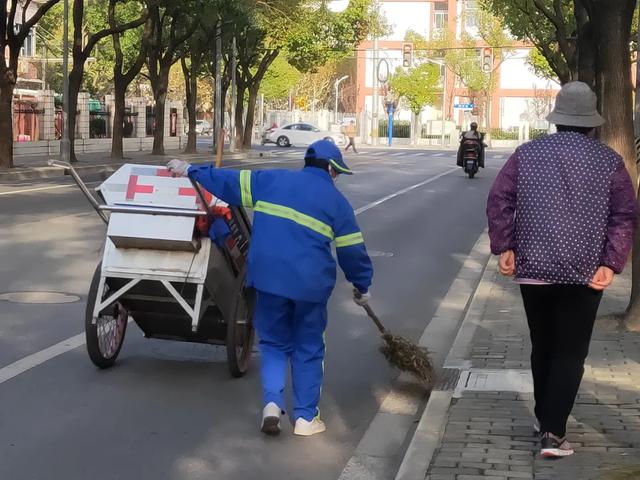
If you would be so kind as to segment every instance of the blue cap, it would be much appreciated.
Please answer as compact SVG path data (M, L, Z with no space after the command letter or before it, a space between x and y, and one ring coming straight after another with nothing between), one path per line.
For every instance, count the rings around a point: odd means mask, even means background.
M353 174L344 161L340 149L332 141L326 140L318 140L309 146L305 154L305 160L310 159L323 160L328 162L338 173L350 175Z

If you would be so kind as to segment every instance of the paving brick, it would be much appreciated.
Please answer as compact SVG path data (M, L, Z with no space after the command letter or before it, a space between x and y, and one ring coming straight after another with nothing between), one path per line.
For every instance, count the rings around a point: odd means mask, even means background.
M489 391L464 392L462 397L453 401L442 445L434 457L427 480L451 480L451 474L458 480L583 480L600 479L602 471L632 462L637 466L640 456L640 365L637 360L640 349L640 334L622 332L611 322L598 320L595 326L590 353L585 366L585 375L567 428L569 440L576 446L576 455L561 462L551 462L538 456L539 441L532 433L533 393ZM471 344L467 359L474 368L528 369L530 350L526 321L517 285L498 276L489 286L489 294ZM600 312L612 313L623 310L626 306L630 284L629 273L617 277L617 282L605 293Z

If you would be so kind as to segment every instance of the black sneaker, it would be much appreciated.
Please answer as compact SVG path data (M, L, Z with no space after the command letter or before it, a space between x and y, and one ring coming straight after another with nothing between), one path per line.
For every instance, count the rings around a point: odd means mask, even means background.
M545 432L541 438L541 455L546 458L560 458L572 455L574 452L569 442L565 438L559 439L549 432Z

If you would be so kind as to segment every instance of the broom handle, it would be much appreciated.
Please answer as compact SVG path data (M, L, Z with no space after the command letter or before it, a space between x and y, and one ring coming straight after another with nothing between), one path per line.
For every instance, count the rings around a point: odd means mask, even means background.
M372 309L367 303L363 307L368 315L375 324L380 332L382 334L386 334L387 332L386 328L384 326L381 321Z

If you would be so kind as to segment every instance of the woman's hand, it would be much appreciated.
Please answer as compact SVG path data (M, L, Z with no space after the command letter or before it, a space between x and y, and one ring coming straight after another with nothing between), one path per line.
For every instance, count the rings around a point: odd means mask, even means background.
M515 254L513 250L507 250L500 255L499 264L499 269L500 273L506 276L510 277L515 275Z
M596 272L589 286L591 288L598 291L603 291L610 286L613 281L614 275L613 270L608 267L600 266Z

